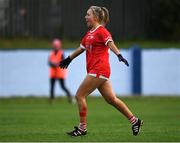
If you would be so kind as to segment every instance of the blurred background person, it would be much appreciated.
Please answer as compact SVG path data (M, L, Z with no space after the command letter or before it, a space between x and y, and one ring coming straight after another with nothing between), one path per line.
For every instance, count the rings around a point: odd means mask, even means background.
M28 22L28 12L26 8L24 7L22 7L18 9L16 13L16 10L12 15L12 23L14 24L11 24L15 26L10 30L12 30L12 36L20 36L25 37L29 36L28 25L29 25ZM13 28L15 29L13 30ZM14 27L15 27L17 28L15 28Z
M49 60L48 58L48 63L50 68L49 69L50 86L50 97L49 99L50 103L53 101L54 97L54 89L56 80L58 81L61 87L66 94L67 98L68 98L68 102L71 103L72 101L72 96L70 92L65 85L65 80L67 76L67 70L66 70L59 68L59 62L64 59L64 56L62 48L62 43L60 39L54 39L52 43L52 48L54 48L50 51Z

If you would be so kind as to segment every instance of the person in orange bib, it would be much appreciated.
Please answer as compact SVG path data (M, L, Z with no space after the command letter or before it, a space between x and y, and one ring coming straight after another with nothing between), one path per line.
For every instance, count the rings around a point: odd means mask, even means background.
M52 43L52 48L54 49L50 51L49 60L48 58L48 63L50 68L49 69L50 85L50 100L51 102L54 98L54 88L56 80L58 80L60 84L61 87L66 94L68 98L68 102L72 103L72 97L69 91L66 87L65 84L65 80L67 76L67 70L65 69L61 69L59 66L59 62L64 59L63 50L61 49L62 45L62 44L61 40L57 39L54 39Z

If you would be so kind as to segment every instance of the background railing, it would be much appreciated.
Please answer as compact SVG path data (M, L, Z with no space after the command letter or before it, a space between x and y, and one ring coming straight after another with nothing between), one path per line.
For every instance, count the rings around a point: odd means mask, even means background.
M112 33L115 39L156 39L175 40L179 40L179 35L180 23L179 19L180 13L179 14L180 0L171 0L167 1L161 0L152 1L146 0L94 0L90 1L74 0L0 0L0 38L27 37L56 37L74 39L78 39L83 36L87 29L85 24L84 17L89 6L94 5L104 6L108 8L110 12L110 23L106 26Z

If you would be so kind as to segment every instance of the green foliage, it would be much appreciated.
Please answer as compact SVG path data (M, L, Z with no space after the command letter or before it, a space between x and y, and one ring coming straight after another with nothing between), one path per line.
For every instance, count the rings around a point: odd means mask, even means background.
M0 39L0 49L37 49L50 49L51 47L51 42L53 42L49 39L44 39L26 38L15 38L13 39ZM122 48L129 48L134 45L136 44L140 46L142 48L180 48L180 42L169 41L143 40L126 40L124 41L117 41L115 42L117 46L117 47ZM64 49L72 48L76 48L79 46L80 42L80 40L74 41L66 39L64 39L62 40L63 44L64 45L62 45Z
M180 5L180 1L178 0L160 0L156 1L152 1L153 5L152 4L151 20L148 31L148 34L155 39L157 39L172 40L180 41Z
M0 49L50 49L51 47L52 40L48 39L31 38L15 38L11 39L0 39ZM66 39L61 41L64 43L62 43L62 47L66 49L67 48L74 48L78 46L79 46L79 41L74 41L66 40Z
M161 141L166 142L171 141L176 142L180 141L180 113L179 115L180 107L179 105L180 101L180 97L123 97L122 100L127 103L130 108L134 114L140 117L144 120L144 126L142 127L142 131L140 135L136 137L132 135L131 127L127 119L123 116L119 112L109 105L100 97L90 97L87 99L88 103L88 132L87 136L83 137L73 138L66 135L66 132L71 130L73 126L78 124L79 117L78 116L77 106L68 103L66 98L57 98L53 104L49 104L47 98L37 98L30 97L26 98L0 98L0 141L3 142L7 141L10 142L14 141L18 142L25 141L32 142L34 141L39 142L43 141L44 142L54 141L55 142L91 142L95 141L110 142L117 142L124 141L133 142L144 142L148 141L155 142L159 142Z

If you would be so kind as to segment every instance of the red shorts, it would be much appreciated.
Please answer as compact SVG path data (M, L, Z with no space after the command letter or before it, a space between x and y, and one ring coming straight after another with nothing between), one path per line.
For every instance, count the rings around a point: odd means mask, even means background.
M89 70L88 75L99 78L108 80L110 76L110 72L106 72L105 74L105 72L101 73L101 72L90 71Z
M104 79L108 80L110 78L104 77L106 76L96 74L90 73L88 73L88 75L98 78Z

